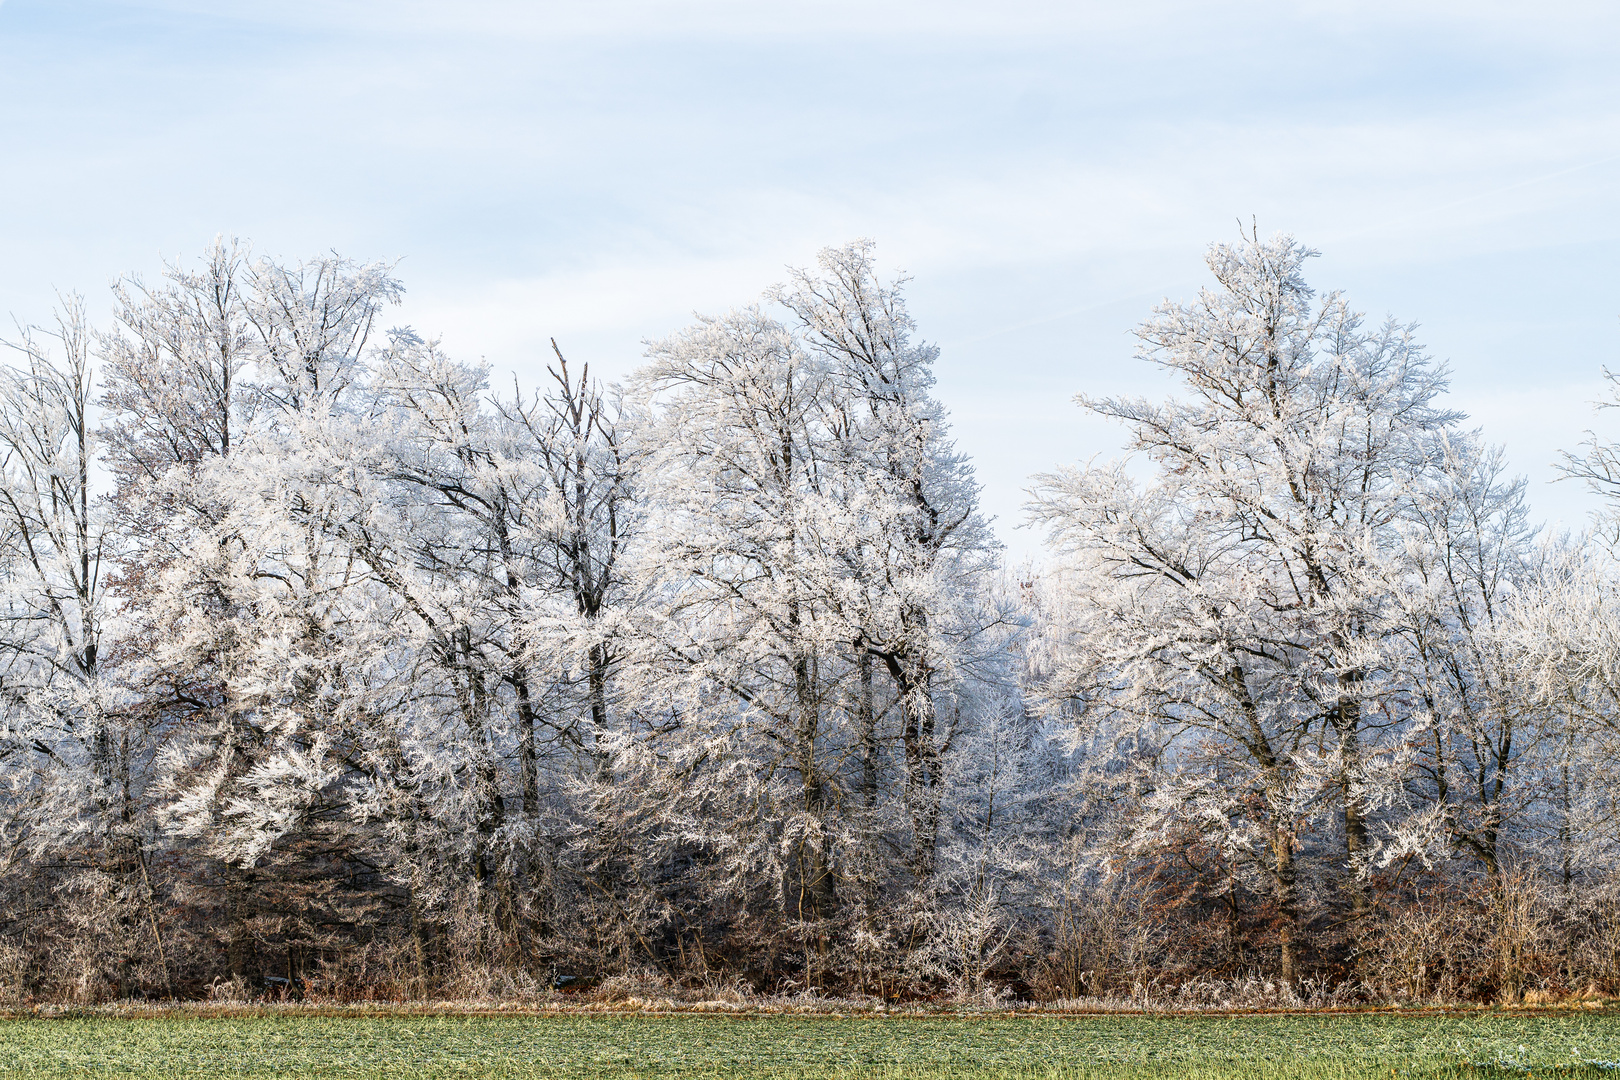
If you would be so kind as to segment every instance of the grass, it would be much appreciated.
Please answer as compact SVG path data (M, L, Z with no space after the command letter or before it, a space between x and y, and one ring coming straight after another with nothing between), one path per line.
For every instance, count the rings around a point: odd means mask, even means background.
M796 1080L836 1078L1015 1080L1228 1080L1345 1080L1380 1077L1620 1077L1620 1071L1589 1063L1620 1059L1620 1015L1488 1014L1465 1016L1147 1016L932 1018L741 1016L397 1016L101 1017L0 1020L0 1077L279 1077L506 1078L583 1077L589 1080L657 1080L678 1077Z

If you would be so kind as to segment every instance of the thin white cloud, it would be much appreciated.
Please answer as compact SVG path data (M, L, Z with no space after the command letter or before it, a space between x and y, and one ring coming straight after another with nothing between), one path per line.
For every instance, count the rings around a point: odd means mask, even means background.
M130 6L299 28L319 27L370 30L389 34L408 33L462 36L488 34L538 40L586 36L680 36L879 35L903 33L972 37L1012 37L1051 32L1082 33L1155 25L1198 13L1198 3L1136 5L1047 3L1040 0L1008 0L992 6L972 0L812 0L790 5L759 4L753 0L600 0L532 3L521 0L468 0L451 6L434 0L389 0L385 3L332 0L288 0L272 5L243 0L147 0Z
M1613 25L1617 18L1611 4L1554 2L1529 7L1513 0L1375 0L1350 6L1334 0L1252 0L1245 4L1215 6L1196 0L1162 0L1125 4L1107 1L1005 0L991 5L978 0L806 0L793 4L762 4L754 0L468 0L450 5L437 0L283 0L275 5L249 0L126 0L128 6L303 29L318 28L458 36L489 34L539 40L583 36L862 36L912 34L991 40L1052 35L1135 38L1140 48L1153 48L1149 33L1170 39L1193 30L1203 37L1253 36L1256 31L1285 33L1309 25L1344 33L1445 29L1452 34L1511 38L1521 44L1545 41L1578 48L1590 43L1593 24Z

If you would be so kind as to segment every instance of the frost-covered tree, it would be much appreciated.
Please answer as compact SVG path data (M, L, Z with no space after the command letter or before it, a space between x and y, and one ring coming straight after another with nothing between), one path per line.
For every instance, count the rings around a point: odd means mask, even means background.
M0 369L0 644L0 771L6 798L5 849L66 874L40 883L74 898L82 933L104 938L103 962L84 957L86 941L62 961L88 984L132 993L142 956L155 950L160 960L144 981L162 988L169 980L161 933L154 939L157 915L148 872L154 837L145 808L146 765L154 748L148 732L108 674L110 610L104 566L116 541L91 483L98 448L93 416L92 333L81 297L65 297L53 331L26 328L11 347L18 362ZM45 900L37 894L13 902L19 908Z
M979 718L962 707L989 666L975 667L995 615L985 601L992 552L970 471L950 443L943 411L930 395L934 348L914 343L899 284L878 282L867 243L823 252L818 266L766 294L773 303L707 319L654 347L637 383L656 424L645 441L650 521L638 558L653 621L640 624L657 642L637 677L660 692L641 701L648 735L621 742L620 761L638 772L631 789L659 792L665 833L699 845L739 912L755 909L764 888L825 956L834 927L866 927L905 889L933 889L950 749ZM889 853L897 843L906 854L898 867Z
M1519 861L1540 861L1566 885L1612 873L1620 830L1620 805L1616 805L1614 764L1620 740L1620 569L1602 545L1588 542L1549 545L1520 581L1503 613L1502 640L1520 720L1511 731L1526 748L1513 744L1517 772L1501 769L1486 774L1495 786L1504 789L1503 809L1482 816Z
M943 408L931 394L937 347L911 340L916 329L902 298L903 278L885 286L876 276L871 242L861 241L821 252L816 271L799 271L769 294L795 317L807 352L826 365L837 412L833 423L852 503L844 549L849 565L838 606L852 625L862 690L858 707L865 797L874 797L875 711L869 696L870 673L865 670L874 657L888 670L903 717L904 793L912 829L910 865L919 882L933 872L943 774L941 748L947 737L938 730L936 686L948 686L963 650L984 625L985 613L974 608L983 599L994 546L977 508L978 488L969 463L953 446Z
M330 502L313 494L311 466L332 448L352 445L331 430L349 414L340 394L379 309L397 296L397 286L376 284L378 271L329 258L292 271L249 258L235 245L216 244L199 273L172 267L160 288L127 281L116 290L118 325L104 339L109 466L119 484L113 504L133 539L121 556L118 583L138 648L125 676L141 689L143 709L165 729L164 753L153 785L167 794L163 813L174 835L221 862L230 972L240 979L255 976L252 918L266 909L263 883L286 875L253 869L278 840L311 819L326 777L317 746L338 685L322 679L337 638L330 630L333 589L324 572L343 571L342 552L332 549L321 522Z
M563 720L558 726L573 745L589 755L600 773L608 760L599 742L610 728L610 681L623 656L624 620L631 605L625 554L637 531L641 513L637 487L640 451L630 443L622 400L591 378L587 364L574 376L554 339L551 343L558 364L546 368L551 380L545 392L530 400L519 393L494 405L517 441L513 452L529 458L542 475L552 502L547 524L527 537L535 564L536 583L549 598L561 602L564 611L529 636L534 655L555 655L560 637L573 641L560 651L566 659L558 675L562 683L582 683L588 723L582 717Z
M1128 426L1131 449L1154 473L1146 483L1134 481L1125 462L1042 477L1033 510L1065 558L1064 583L1074 591L1049 692L1071 705L1081 738L1117 747L1113 777L1141 807L1129 816L1128 847L1143 851L1189 828L1264 876L1279 920L1279 974L1293 980L1300 926L1298 851L1305 822L1320 816L1327 791L1336 797L1345 870L1339 877L1357 913L1367 904L1360 881L1372 852L1369 818L1382 798L1377 785L1385 735L1402 724L1402 685L1391 651L1400 612L1395 599L1406 571L1406 529L1458 415L1435 405L1446 378L1413 341L1412 328L1390 323L1369 331L1336 292L1318 300L1302 276L1310 251L1287 237L1262 240L1212 246L1207 261L1217 283L1191 305L1165 304L1138 331L1142 357L1176 377L1185 395L1166 403L1081 397L1083 406Z
M1538 588L1522 480L1505 478L1502 451L1481 447L1475 437L1458 435L1446 440L1444 459L1407 530L1410 578L1396 597L1405 609L1398 623L1410 650L1402 667L1410 684L1412 725L1405 731L1408 752L1391 760L1392 782L1405 782L1417 798L1404 821L1395 817L1380 862L1427 856L1430 846L1465 852L1494 877L1502 872L1504 833L1521 826L1543 791L1537 764L1557 732L1554 717L1524 676L1514 599Z
M106 614L102 566L107 540L105 521L90 486L95 434L91 420L90 336L81 299L70 296L59 316L54 338L63 355L56 363L44 332L29 330L14 347L23 362L0 372L0 515L6 608L4 699L15 714L47 726L31 736L20 730L11 739L21 747L62 759L52 748L63 738L82 749L65 758L87 768L84 811L109 806L124 772L101 670Z
M402 292L390 266L329 256L283 264L221 239L197 262L115 284L112 323L97 333L72 299L54 331L22 330L0 377L0 966L51 996L316 988L387 995L537 993L551 976L647 972L695 987L745 975L759 987L957 996L1225 994L1221 980L1274 963L1276 1000L1343 978L1334 994L1516 995L1534 984L1620 988L1617 761L1620 756L1620 593L1610 530L1536 544L1522 484L1441 399L1446 376L1399 323L1375 326L1304 282L1309 249L1255 236L1210 250L1215 285L1189 304L1164 304L1139 330L1140 354L1178 384L1168 402L1081 397L1128 431L1128 459L1039 478L1032 514L1052 534L1052 561L1005 574L933 380L937 359L865 240L824 251L758 301L656 341L626 388L600 384L553 345L541 384L492 393L489 369L383 317ZM1567 469L1609 491L1617 455L1595 437Z
M816 922L835 911L834 811L842 796L831 761L837 750L838 699L844 674L838 651L852 637L832 604L842 567L839 560L845 483L829 425L832 390L827 371L781 324L755 307L703 322L652 349L652 362L639 378L659 401L658 449L650 476L656 516L644 565L664 598L663 654L670 667L690 681L676 723L715 752L707 782L725 785L726 795L710 826L721 831L733 875L775 877L780 902L799 918Z

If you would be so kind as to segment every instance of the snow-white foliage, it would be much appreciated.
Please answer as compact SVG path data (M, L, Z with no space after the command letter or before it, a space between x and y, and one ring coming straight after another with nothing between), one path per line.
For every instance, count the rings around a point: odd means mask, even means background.
M948 442L943 411L930 395L934 348L915 342L898 285L877 280L868 243L824 252L817 270L799 272L761 304L707 319L655 346L636 384L654 421L646 440L650 517L638 564L646 595L658 600L643 627L655 640L640 673L667 718L645 734L624 733L620 758L639 778L629 789L658 793L648 819L664 818L667 835L723 853L717 890L742 905L760 881L771 882L778 903L811 922L833 918L845 904L868 905L891 871L873 844L892 844L899 829L911 885L927 885L936 865L945 756L959 723L953 704L977 679L968 666L991 625L982 602L992 551L969 469Z
M1312 252L1286 236L1212 247L1207 263L1218 284L1189 305L1165 304L1138 331L1142 357L1175 377L1181 394L1167 403L1083 397L1083 406L1126 425L1132 459L1040 477L1031 513L1048 528L1063 562L1050 585L1039 655L1047 707L1067 717L1091 768L1091 785L1116 792L1115 852L1143 853L1199 838L1265 886L1287 927L1299 920L1300 851L1308 844L1335 846L1349 904L1360 912L1368 875L1413 858L1466 852L1496 872L1505 835L1543 794L1538 755L1559 726L1522 678L1512 601L1533 579L1521 483L1502 480L1500 458L1438 403L1446 376L1416 345L1413 327L1391 321L1369 328L1337 292L1318 297L1302 276Z
M1080 397L1127 431L1127 458L1038 477L1031 515L1052 537L1048 564L1005 572L933 381L938 349L922 340L905 304L905 278L882 278L869 241L829 249L757 300L654 341L626 385L604 387L553 345L542 387L491 387L488 370L385 318L403 292L391 266L330 256L284 265L220 239L198 263L116 283L112 323L99 333L70 296L53 331L19 329L0 377L0 882L42 913L56 896L72 916L20 915L6 957L65 933L78 996L207 981L245 993L273 958L287 987L320 963L386 967L403 992L424 993L445 963L528 986L541 970L648 971L712 981L724 967L798 989L926 990L999 1001L1010 965L1062 994L1150 993L1157 963L1184 943L1165 913L1186 910L1226 974L1266 967L1292 996L1308 957L1437 930L1431 898L1386 916L1383 899L1478 874L1500 913L1521 912L1540 882L1600 882L1616 851L1620 580L1610 552L1577 539L1537 542L1520 482L1442 400L1447 378L1404 323L1373 324L1304 281L1310 249L1257 235L1209 251L1214 285L1189 304L1164 303L1139 330L1140 354L1177 384L1169 401ZM1525 986L1532 925L1503 917L1484 949L1499 987ZM1602 487L1614 454L1595 438L1569 468ZM1565 915L1605 927L1609 892ZM1420 989L1427 968L1363 964Z

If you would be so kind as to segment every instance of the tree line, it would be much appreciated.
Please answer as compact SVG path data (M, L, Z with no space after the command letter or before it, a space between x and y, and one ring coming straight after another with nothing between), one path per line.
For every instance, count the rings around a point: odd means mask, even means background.
M69 295L51 328L20 331L0 383L0 992L18 1001L316 993L338 997L525 996L615 979L678 987L881 997L1345 1000L1620 992L1620 879L1613 873L1620 634L1612 523L1575 537L1542 537L1501 454L1443 403L1448 377L1401 322L1368 325L1341 297L1306 285L1307 247L1255 234L1208 251L1214 283L1190 303L1163 303L1138 330L1139 355L1176 383L1169 401L1079 397L1127 433L1124 458L1034 478L1028 513L1050 542L1039 566L1006 567L933 387L937 349L919 338L898 280L880 277L867 241L831 249L756 301L649 343L642 368L606 386L553 345L543 386L505 388L408 328L383 328L403 289L390 267L331 256L280 264L227 240L154 281L120 278L105 327ZM1616 449L1595 437L1565 457L1565 473L1604 492L1620 490Z

